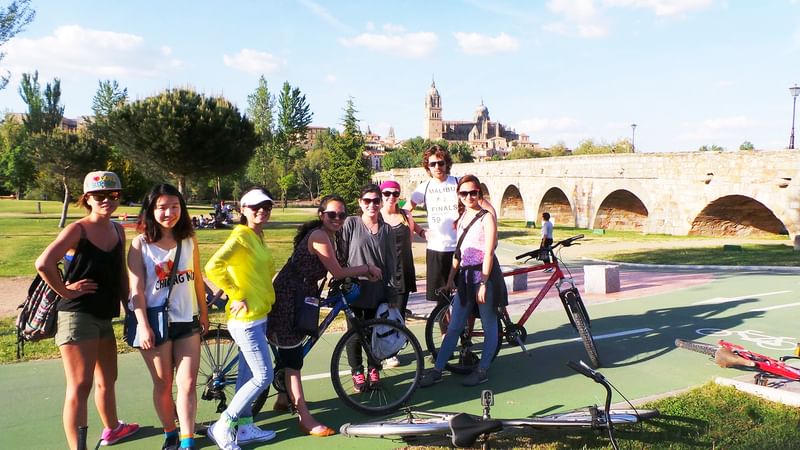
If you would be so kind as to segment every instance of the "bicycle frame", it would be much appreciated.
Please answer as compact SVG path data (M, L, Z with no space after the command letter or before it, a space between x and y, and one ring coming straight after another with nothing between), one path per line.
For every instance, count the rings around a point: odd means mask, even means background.
M754 363L757 370L781 377L796 381L800 381L800 369L789 365L785 363L785 359L794 358L783 356L780 360L764 355L750 351L743 347L720 339L719 346L728 350L738 356Z
M565 283L570 285L570 288L574 288L574 281L565 275L560 266L557 258L553 258L553 262L517 269L502 273L504 277L512 276L553 268L553 272L550 277L540 289L538 293L531 301L529 305L516 324L522 326L524 325L553 286L555 286L560 295L563 291L562 287Z

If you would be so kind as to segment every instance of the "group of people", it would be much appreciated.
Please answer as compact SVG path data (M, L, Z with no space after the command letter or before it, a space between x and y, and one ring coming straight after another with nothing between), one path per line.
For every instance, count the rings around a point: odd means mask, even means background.
M496 212L483 197L480 181L473 174L457 178L450 175L452 161L446 149L435 144L424 153L424 166L430 177L412 193L404 209L400 207L401 185L393 180L365 186L359 194L360 215L349 216L345 200L335 194L321 198L316 218L298 228L291 257L278 273L264 233L274 205L272 195L264 188L253 188L240 197L241 221L201 271L197 241L184 198L174 186L159 183L149 191L142 204L136 235L125 260L125 233L111 218L119 203L122 185L114 172L92 172L86 176L80 203L89 214L66 227L36 261L37 270L60 297L56 342L61 353L68 385L62 418L70 449L84 450L78 436L86 428L88 396L94 383L96 405L104 426L101 442L108 446L137 432L138 425L118 420L114 390L117 373L117 355L111 320L120 314L120 301L136 316L139 349L153 382L153 403L164 430L164 449L195 448L196 383L200 359L200 336L209 327L203 275L228 295L225 313L228 330L240 349L236 393L218 420L208 428L208 435L221 449L236 450L242 444L274 439L275 431L262 430L253 423L251 404L273 382L272 345L284 370L287 393L279 396L272 409L297 412L301 432L322 437L334 434L334 430L316 420L306 405L301 379L304 335L294 328L294 299L298 296L319 297L325 277L360 279L360 296L350 307L360 319L371 319L382 302L405 311L410 293L417 291L411 243L414 234L427 241L427 300L440 302L449 300L443 291L455 292L451 322L434 367L423 375L422 387L442 380L442 370L469 313L477 303L489 347L497 336L497 308L508 300L495 252L497 241ZM380 382L381 362L365 361L357 344L347 349L354 390L359 393ZM147 309L166 305L169 316L168 335L159 341L147 318ZM487 381L491 355L484 353L477 369L462 382L469 387ZM58 262L67 255L77 266L66 281L60 278ZM428 229L415 222L410 211L419 204L427 209ZM173 399L173 383L178 387Z

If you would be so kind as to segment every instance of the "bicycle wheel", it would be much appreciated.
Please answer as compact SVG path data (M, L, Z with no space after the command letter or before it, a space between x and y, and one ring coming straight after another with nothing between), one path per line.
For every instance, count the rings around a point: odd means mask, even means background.
M331 375L333 387L337 394L347 405L360 412L374 415L385 414L396 410L406 403L417 389L424 364L421 347L415 336L406 328L396 322L383 319L371 319L361 323L360 329L353 328L347 331L337 343L333 351L331 362ZM394 356L391 362L387 359L382 361L373 356L373 338L376 326L385 333L388 328L406 338L406 343ZM356 392L353 385L351 367L356 367L368 375L367 367L377 367L381 380L361 392ZM353 359L352 365L349 358Z
M463 332L452 354L446 364L446 368L453 373L464 374L471 373L478 365L484 350L484 337L480 319L471 314ZM450 322L450 303L439 303L430 314L426 322L425 333L426 346L435 361ZM502 341L499 335L497 345L493 350L492 361L497 357ZM502 330L502 323L498 317L498 331Z
M709 344L696 341L687 340L681 339L676 339L675 342L676 347L682 348L713 357L715 356L719 346L715 344Z
M216 412L221 413L227 406L227 402L234 396L238 365L238 347L223 324L215 324L207 334L201 338L201 357L197 382L200 399L218 402Z
M601 364L596 346L590 330L588 316L580 296L574 290L570 290L564 293L564 301L568 308L573 323L580 336L591 363L594 368L600 368Z
M355 424L347 423L340 427L340 434L349 437L369 437L393 439L432 436L444 436L450 433L449 421L452 414L418 413L413 412L408 415L393 419L386 419Z
M206 335L201 337L201 358L197 381L198 397L205 400L218 402L216 409L217 414L223 412L235 393L236 383L238 372L238 359L239 353L237 345L224 324L213 324L210 331ZM268 390L253 402L252 415L256 416L261 410L268 394Z

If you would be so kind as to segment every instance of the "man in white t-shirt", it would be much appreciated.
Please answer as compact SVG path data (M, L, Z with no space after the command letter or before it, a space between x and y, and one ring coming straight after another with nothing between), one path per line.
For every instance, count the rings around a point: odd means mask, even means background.
M541 228L542 232L542 238L540 244L540 248L546 248L553 244L553 224L550 220L551 215L547 212L544 212L542 216L543 219ZM543 254L542 261L546 263L550 263L549 252ZM550 272L554 269L549 268L544 271L546 272Z
M455 222L458 218L458 199L457 190L458 178L450 174L452 159L447 149L439 145L432 145L423 154L423 166L431 178L427 181L421 183L413 192L405 207L410 211L417 205L424 205L427 212L428 229L419 228L419 235L427 240L426 261L426 298L430 301L446 301L446 297L437 295L435 291L445 286L452 266L452 260L457 242ZM494 210L488 202L483 201L482 206L494 214Z

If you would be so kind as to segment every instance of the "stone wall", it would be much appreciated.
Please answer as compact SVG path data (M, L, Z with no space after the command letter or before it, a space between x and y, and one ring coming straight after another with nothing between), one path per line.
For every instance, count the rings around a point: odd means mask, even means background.
M538 221L544 209L552 212L558 224L571 224L587 228L602 227L640 230L644 232L683 235L690 234L723 234L772 233L784 231L792 237L800 233L800 153L796 150L749 152L702 152L607 155L587 155L464 164L456 164L451 171L456 176L472 173L480 179L496 209L502 204L512 185L519 190L525 218ZM428 178L424 169L394 169L376 174L375 180L396 179L403 187L403 192L407 193ZM518 209L509 208L509 212L516 216ZM515 198L510 204L518 205L520 200Z

